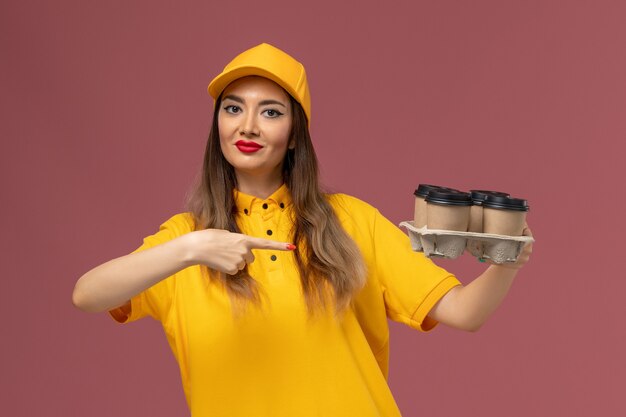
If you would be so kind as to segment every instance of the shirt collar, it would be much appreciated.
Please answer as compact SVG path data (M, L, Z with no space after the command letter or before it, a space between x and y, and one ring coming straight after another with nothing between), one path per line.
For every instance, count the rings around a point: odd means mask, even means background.
M250 195L244 193L236 189L234 191L234 197L237 209L237 211L247 215L249 215L256 209L266 209L273 205L278 209L286 209L292 202L290 193L285 182L274 193L265 199L263 199ZM267 207L263 207L266 203Z

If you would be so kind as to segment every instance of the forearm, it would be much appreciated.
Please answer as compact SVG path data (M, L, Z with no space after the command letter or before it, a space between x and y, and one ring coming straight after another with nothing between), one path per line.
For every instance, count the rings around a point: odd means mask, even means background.
M469 331L476 331L482 326L501 303L508 292L518 271L519 270L496 265L492 265L466 286L455 287L442 298L429 313L430 317L451 327Z
M74 305L81 310L91 312L99 312L109 310L124 304L134 296L169 276L191 265L190 256L188 252L187 234L155 247L114 259L98 266L83 275L76 283L72 297Z
M449 326L470 331L477 331L498 307L508 292L517 273L529 260L533 247L533 243L527 243L524 247L514 263L500 265L492 264L488 269L469 284L463 287L457 286L444 295L428 314L431 318ZM523 235L533 237L527 225L524 230Z
M234 275L254 261L253 249L287 251L296 249L293 244L239 234L219 229L206 229L199 231L194 231L152 248L114 259L95 268L85 274L78 280L73 293L73 304L84 311L98 312L112 309L123 305L134 296L162 280L187 267L199 264L224 273Z

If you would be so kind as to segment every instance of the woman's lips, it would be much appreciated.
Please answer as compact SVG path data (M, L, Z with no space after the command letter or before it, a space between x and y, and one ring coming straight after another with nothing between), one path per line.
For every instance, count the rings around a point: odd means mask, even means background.
M242 152L247 153L253 153L261 149L262 147L261 145L255 142L249 141L240 140L235 143L235 144L238 149Z

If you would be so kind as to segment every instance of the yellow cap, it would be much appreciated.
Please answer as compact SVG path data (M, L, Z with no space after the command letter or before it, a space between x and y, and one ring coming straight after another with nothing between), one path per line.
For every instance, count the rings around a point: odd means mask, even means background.
M209 83L208 90L209 94L216 100L229 83L237 79L247 76L255 75L267 78L275 82L285 89L303 107L309 126L311 118L311 103L308 85L304 66L282 50L266 43L263 43L241 53L230 62L226 66L222 72Z

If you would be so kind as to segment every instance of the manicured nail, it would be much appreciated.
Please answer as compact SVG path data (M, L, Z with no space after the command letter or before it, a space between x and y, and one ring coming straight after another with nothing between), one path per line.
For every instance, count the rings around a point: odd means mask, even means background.
M478 261L482 263L486 262L485 259L481 258L478 258Z
M296 248L296 246L292 244L287 244L286 247L288 250L295 250Z

